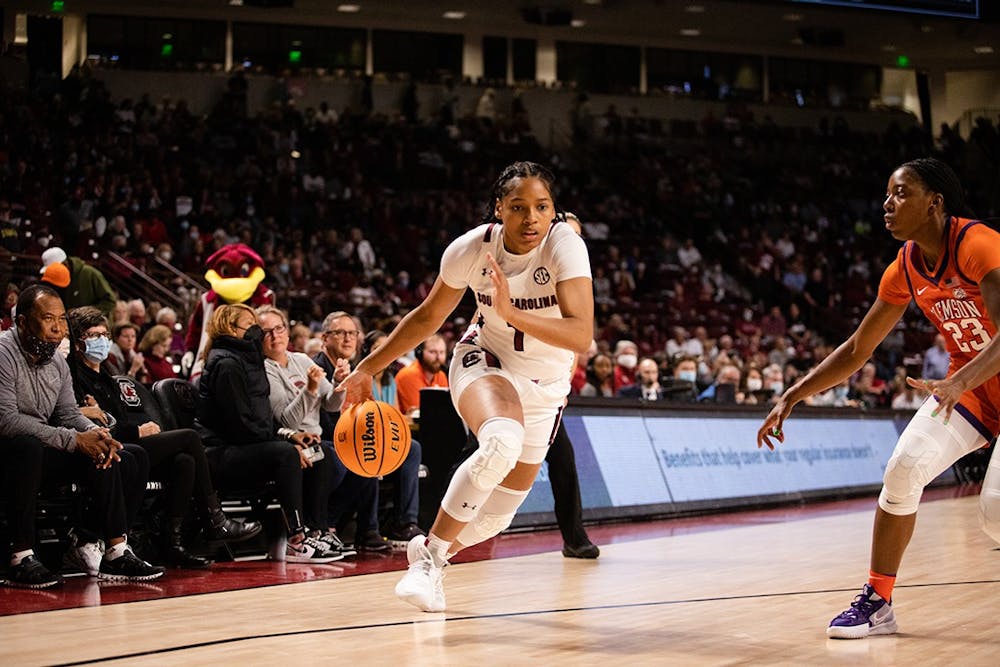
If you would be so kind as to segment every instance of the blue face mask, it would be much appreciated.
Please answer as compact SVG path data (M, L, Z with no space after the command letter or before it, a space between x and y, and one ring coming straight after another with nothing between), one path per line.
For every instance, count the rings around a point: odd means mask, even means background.
M85 348L84 355L86 359L94 363L102 363L108 357L111 346L111 341L107 338L103 336L85 340Z
M677 373L678 379L693 383L697 380L697 372L693 370L682 370Z

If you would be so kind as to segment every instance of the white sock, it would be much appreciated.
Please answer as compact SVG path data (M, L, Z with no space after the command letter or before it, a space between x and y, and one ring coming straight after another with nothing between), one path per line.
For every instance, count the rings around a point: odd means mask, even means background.
M20 565L24 558L35 554L31 548L25 550L16 552L13 553L11 558L10 565L15 566Z
M442 567L447 563L448 555L448 550L452 542L446 541L431 533L428 538L428 543L427 545L433 559L435 567Z
M115 545L108 547L105 552L104 557L107 561L112 561L124 555L127 549L127 541L123 541Z

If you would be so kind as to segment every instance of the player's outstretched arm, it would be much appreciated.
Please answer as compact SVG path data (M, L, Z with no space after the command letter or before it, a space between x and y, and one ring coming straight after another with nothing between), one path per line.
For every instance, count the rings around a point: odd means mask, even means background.
M896 305L877 298L856 331L830 355L784 392L764 421L757 434L757 448L767 445L768 449L774 450L773 437L779 442L784 442L782 425L794 406L807 397L838 384L855 372L870 358L875 348L889 333L906 310L906 304Z
M371 389L372 375L385 368L396 359L414 349L417 345L439 330L445 320L457 306L465 290L450 288L438 277L426 299L418 306L404 317L382 345L362 360L351 374L334 389L345 392L343 409L372 396Z

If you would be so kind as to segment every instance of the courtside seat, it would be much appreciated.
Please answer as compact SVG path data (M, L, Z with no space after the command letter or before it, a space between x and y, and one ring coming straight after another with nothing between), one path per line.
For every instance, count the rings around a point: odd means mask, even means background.
M189 381L179 378L168 378L157 381L152 387L152 392L159 404L164 421L162 423L163 430L171 430L181 428L193 428L196 414L196 389Z

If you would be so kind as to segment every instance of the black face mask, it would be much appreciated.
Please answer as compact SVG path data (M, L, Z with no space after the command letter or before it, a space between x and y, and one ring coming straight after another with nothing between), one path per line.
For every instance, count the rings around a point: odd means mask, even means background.
M34 357L36 358L39 363L45 362L51 359L58 348L59 343L48 342L30 333L26 335L25 350Z
M243 338L244 340L255 343L262 343L264 336L263 330L260 326L255 324L250 326L245 332Z

